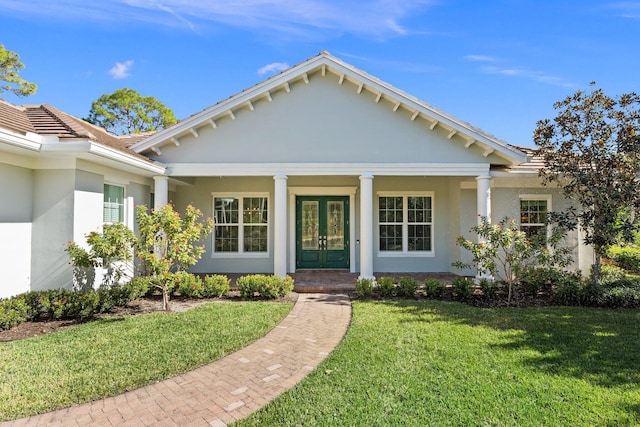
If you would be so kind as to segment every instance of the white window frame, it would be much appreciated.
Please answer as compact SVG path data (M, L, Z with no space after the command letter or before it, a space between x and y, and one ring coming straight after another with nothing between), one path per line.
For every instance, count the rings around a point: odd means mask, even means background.
M103 182L103 217L102 219L104 224L111 224L120 223L127 224L127 203L126 186L124 185L117 184L110 182ZM104 201L106 186L122 188L122 193L123 195L121 207L122 211L122 221L107 221L104 215L105 204L106 202Z
M269 193L259 192L261 193L249 192L214 192L211 199L213 216L215 216L215 198L234 198L238 199L238 252L215 252L215 228L212 234L211 238L212 244L211 254L212 258L270 258L272 211L270 197ZM244 252L244 231L243 212L244 198L254 198L261 197L267 199L267 248L266 252Z
M432 191L380 191L376 193L375 221L377 257L421 257L426 258L435 257L435 248L436 244L434 236L436 223L435 206L435 193ZM384 251L380 249L380 223L379 218L380 202L380 197L403 197L403 203L402 240L402 251ZM409 240L408 231L409 227L408 216L408 197L427 197L431 198L431 223L416 223L419 224L431 224L431 230L430 237L431 241L431 250L427 251L409 251Z
M518 202L518 220L519 228L522 232L523 225L521 221L522 214L521 205L521 201L546 201L547 205L547 214L552 211L552 196L549 194L520 194ZM534 223L526 224L524 226L546 226L546 237L549 238L550 232L550 226L546 224Z

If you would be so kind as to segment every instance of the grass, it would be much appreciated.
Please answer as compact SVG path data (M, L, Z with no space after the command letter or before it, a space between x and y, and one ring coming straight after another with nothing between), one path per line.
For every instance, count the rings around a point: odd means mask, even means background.
M0 344L0 420L8 420L44 412L120 393L185 372L219 358L244 346L262 336L277 324L290 310L293 304L255 302L238 303L210 303L183 313L158 313L143 315L106 318L63 331L35 338Z
M343 342L306 380L236 426L268 425L315 426L335 425L374 426L400 425L413 426L433 425L518 426L640 425L640 311L568 307L479 309L460 304L432 301L355 301L352 325Z

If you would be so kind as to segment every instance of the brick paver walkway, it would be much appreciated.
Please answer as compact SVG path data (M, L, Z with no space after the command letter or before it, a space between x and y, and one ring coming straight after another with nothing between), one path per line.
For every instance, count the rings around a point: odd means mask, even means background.
M113 397L27 418L0 424L2 426L155 426L222 426L242 418L255 411L300 381L321 362L334 349L344 336L351 318L351 306L348 296L333 294L300 294L294 307L288 316L267 335L248 346L217 361L182 375Z

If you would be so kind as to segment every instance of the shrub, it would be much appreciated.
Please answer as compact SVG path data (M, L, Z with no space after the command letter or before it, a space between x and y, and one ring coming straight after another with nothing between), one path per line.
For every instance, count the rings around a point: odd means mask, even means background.
M127 293L129 302L135 300L144 296L148 294L150 287L150 277L135 277L123 286L123 288Z
M599 297L598 302L600 306L615 308L640 308L640 289L636 288L621 286L623 287L617 287L610 289L603 290Z
M357 278L355 285L356 291L361 298L367 298L371 297L375 283L375 279L363 278Z
M442 282L434 278L427 278L424 282L424 289L425 293L428 298L437 298L441 297L444 292L445 288L445 284Z
M44 308L50 319L58 320L61 319L82 319L91 317L99 311L100 307L100 296L94 291L80 292L76 292L65 290L52 290L44 291L41 295L40 302Z
M480 289L482 290L484 296L492 301L495 297L500 287L499 281L491 280L486 278L482 278L479 282Z
M23 299L19 298L10 298L12 299L0 300L0 331L10 329L28 320L29 314L29 307Z
M564 272L555 268L544 268L534 267L532 268L528 268L524 273L521 280L521 284L525 292L531 295L537 295L542 290L550 290L553 284L556 284Z
M553 301L562 305L581 305L583 298L583 288L585 287L585 283L582 278L579 272L571 273L566 272L558 277L554 285L553 292Z
M204 283L200 278L188 272L180 271L181 272L172 273L171 277L175 284L173 287L174 291L179 293L181 296L189 298L202 298L204 295Z
M473 292L473 282L471 279L464 277L456 277L452 283L452 287L453 295L458 298L462 300L466 300L470 297Z
M604 287L613 287L617 283L625 281L626 277L625 271L622 268L612 265L603 264L601 267L600 278L600 284Z
M414 297L417 290L419 286L419 282L415 278L406 276L408 277L401 277L399 281L398 290L398 295L409 298Z
M293 290L294 280L288 275L284 279L274 276L256 274L254 275L248 275L239 277L236 283L243 298L258 298L273 299L285 296Z
M622 268L629 271L640 273L640 248L636 247L630 247L612 246L607 252L607 256L612 259Z
M396 286L395 279L391 277L380 277L377 281L377 290L378 294L382 297L393 297L396 293Z
M207 275L204 279L204 284L203 297L214 297L218 298L228 293L230 288L230 281L227 276L221 275Z
M19 295L13 298L18 298L24 301L28 308L27 321L36 320L40 317L44 310L40 302L40 298L42 291L30 291Z

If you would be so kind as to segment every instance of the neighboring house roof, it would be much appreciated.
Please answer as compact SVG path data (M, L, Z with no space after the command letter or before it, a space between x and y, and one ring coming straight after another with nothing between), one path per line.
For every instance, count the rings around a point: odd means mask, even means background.
M375 94L375 102L385 99L393 104L393 112L403 109L409 112L411 120L426 120L431 131L438 127L447 131L449 140L455 135L464 141L464 147L468 148L474 144L482 147L484 157L494 153L505 159L511 164L517 164L528 161L527 154L518 148L508 144L504 141L432 106L387 83L364 72L323 51L319 54L254 86L197 113L131 146L134 151L142 153L152 150L158 153L163 145L172 143L178 146L180 137L190 134L197 137L199 128L206 126L217 127L217 118L228 117L235 118L234 111L246 108L253 110L253 102L262 99L271 100L271 94L282 90L289 92L292 85L301 82L308 83L311 75L317 73L332 73L338 76L340 86L346 81L356 86L358 95L364 90Z
M32 133L42 136L54 136L62 140L68 140L87 139L136 157L151 162L147 157L139 154L128 148L133 143L150 135L150 133L136 135L116 136L99 127L73 116L47 104L17 106L0 99L0 127L22 134Z

